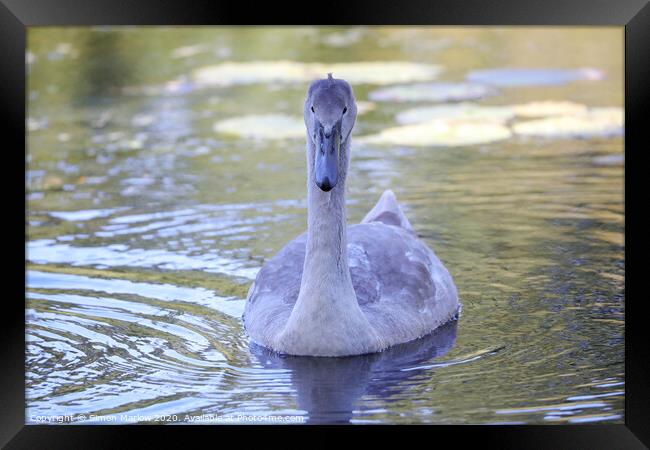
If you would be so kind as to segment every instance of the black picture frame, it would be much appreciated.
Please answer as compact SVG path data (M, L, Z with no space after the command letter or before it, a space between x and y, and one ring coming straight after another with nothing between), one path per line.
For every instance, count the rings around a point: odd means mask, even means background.
M405 2L375 1L308 3L301 7L295 2L283 7L276 2L242 2L157 0L0 0L0 99L4 149L3 156L15 158L16 165L22 157L18 147L25 148L25 61L26 27L48 25L186 25L267 24L274 19L283 24L452 25L565 25L625 27L625 255L626 267L625 288L628 294L625 311L625 425L611 425L412 427L345 427L345 431L372 431L382 435L388 433L415 445L413 433L426 433L438 443L450 437L455 446L462 446L467 439L476 440L482 446L502 448L646 448L650 443L650 420L648 416L650 373L647 327L642 309L647 299L643 294L644 246L639 241L649 229L643 208L646 195L636 184L649 167L642 163L643 153L644 110L648 106L650 71L650 7L647 0L425 0ZM248 429L227 426L167 427L25 425L24 329L24 304L17 300L25 297L25 267L13 253L25 255L25 247L18 237L26 231L21 218L26 206L23 174L17 169L5 171L3 197L13 237L5 238L4 247L13 254L6 257L4 300L2 319L2 357L0 415L0 444L7 448L118 448L135 446L135 435L144 434L146 439L170 439L172 434L209 433L213 443L220 443L226 431L234 431L248 443ZM296 428L266 426L263 430L266 440L272 442L276 433ZM342 427L326 427L327 435L336 440ZM301 426L299 431L311 433L313 427Z

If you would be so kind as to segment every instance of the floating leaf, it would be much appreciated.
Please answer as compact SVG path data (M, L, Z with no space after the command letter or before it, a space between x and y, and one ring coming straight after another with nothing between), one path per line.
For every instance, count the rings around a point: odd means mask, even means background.
M327 73L332 72L335 78L342 78L352 84L377 84L379 85L417 81L423 81L435 79L441 71L441 67L433 65L394 61L396 62L363 62L357 63L317 64L312 67L313 73L310 79L319 78L324 77Z
M513 118L515 113L512 107L506 106L485 106L469 103L460 103L449 105L439 105L414 108L403 111L396 116L396 121L400 124L410 124L426 122L435 119L441 119L469 121L482 121L498 123L504 123Z
M465 83L423 83L409 85L395 86L373 91L369 93L369 99L376 101L409 102L410 101L432 101L436 102L457 101L479 99L496 93L493 88L481 84Z
M466 78L468 81L484 83L496 86L522 86L545 85L559 85L578 80L601 80L604 76L603 72L597 69L590 68L572 69L543 69L521 68L503 68L499 69L492 69L480 70L469 72Z
M587 112L587 108L585 105L567 101L541 101L537 102L531 102L513 106L514 111L517 116L526 117L544 117L558 115L575 115L582 114Z
M376 109L376 104L372 102L366 101L358 101L356 102L357 110L357 114L360 115L372 111Z
M197 44L195 45L185 46L174 49L171 53L171 58L188 58L196 55L206 51L207 49L205 45L201 44Z
M357 138L358 143L385 145L428 146L442 146L449 147L482 144L502 140L511 137L511 133L508 128L498 123L459 121L435 119L428 122L385 129L379 134Z
M515 134L526 136L533 136L555 138L575 138L608 137L623 135L623 112L621 108L593 108L583 114L571 116L567 115L546 118L515 123L512 128Z
M387 84L403 82L432 80L436 78L441 69L439 66L406 62L369 62L328 64L316 63L304 63L283 60L279 61L229 62L197 69L193 74L193 81L199 85L208 86L228 86L240 84L267 83L282 82L286 83L297 82L307 82L317 79L326 77L327 73L333 73L334 77L344 79L353 84Z
M251 115L232 118L221 121L214 124L214 131L221 133L239 136L244 138L261 139L291 139L305 137L305 125L302 118L278 114L269 114L267 115Z
M396 121L401 124L408 124L424 122L434 119L451 119L475 121L485 121L501 123L505 123L516 116L527 117L541 117L559 115L579 115L587 112L587 106L567 101L541 101L515 105L493 106L485 106L472 103L463 103L448 105L436 105L409 109L397 114Z
M238 84L246 84L280 82L294 82L303 81L306 77L304 64L290 61L272 61L270 62L247 62L243 63L233 62L227 62L220 64L201 68L195 71L193 75L193 79L197 84L216 86L228 86Z

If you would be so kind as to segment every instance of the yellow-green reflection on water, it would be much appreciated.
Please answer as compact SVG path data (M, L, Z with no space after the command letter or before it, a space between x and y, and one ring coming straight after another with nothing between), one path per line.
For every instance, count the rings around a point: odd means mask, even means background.
M474 102L483 105L512 105L541 101L571 101L590 107L622 107L622 28L211 28L31 28L28 37L28 143L26 184L28 192L27 416L55 414L175 414L182 418L204 414L299 415L318 421L369 423L574 423L623 420L624 264L623 142L620 137L593 139L552 139L514 136L498 142L459 147L353 146L349 182L349 222L358 222L387 187L395 191L417 233L435 250L456 281L464 308L460 320L427 340L380 355L331 362L281 358L249 346L239 318L247 290L261 264L306 227L304 142L300 139L249 139L214 132L214 123L239 116L278 114L300 116L307 81L270 81L199 87L193 77L198 69L228 62L283 61L316 64L397 61L438 66L443 70L430 81L463 82L469 71L494 68L597 69L604 79L496 88L496 93ZM429 102L375 102L358 118L355 136L371 135L397 125L396 114ZM356 99L363 102L378 85L363 81L354 86Z

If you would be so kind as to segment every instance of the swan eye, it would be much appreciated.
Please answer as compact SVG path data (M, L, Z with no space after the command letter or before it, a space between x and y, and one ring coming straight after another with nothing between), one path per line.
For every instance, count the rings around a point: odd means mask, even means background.
M315 112L314 108L312 105L311 108L310 108L313 114Z
M348 106L344 107L343 112L344 115L347 111L347 107Z

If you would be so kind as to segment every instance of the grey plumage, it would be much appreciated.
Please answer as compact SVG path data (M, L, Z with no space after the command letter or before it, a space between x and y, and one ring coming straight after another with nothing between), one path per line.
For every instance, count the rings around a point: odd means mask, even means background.
M263 266L248 294L244 316L245 329L254 342L277 351L296 355L335 356L370 353L423 336L456 316L459 307L456 289L451 276L431 249L418 239L392 192L388 189L360 224L347 226L345 222L345 186L350 150L350 133L356 117L356 108L352 91L347 83L330 76L325 80L319 80L310 86L305 104L305 122L307 127L308 207L308 231L289 243ZM316 187L314 164L324 153L321 142L331 143L328 133L340 133L340 154L336 168L324 172L338 179L334 186ZM326 135L329 140L318 140L319 133Z
M456 312L457 292L451 277L436 255L410 230L397 225L402 218L391 211L379 211L372 219L348 227L348 262L353 285L358 304L372 325L389 346L421 337L452 318ZM247 328L260 328L272 330L271 334L280 333L294 306L299 293L304 262L307 237L306 231L289 243L263 266L249 292L245 311ZM392 194L388 190L382 198Z

